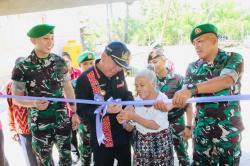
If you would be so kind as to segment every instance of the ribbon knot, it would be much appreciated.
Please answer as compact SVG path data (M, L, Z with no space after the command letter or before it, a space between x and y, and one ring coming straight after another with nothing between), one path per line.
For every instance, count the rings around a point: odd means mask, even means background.
M98 107L94 112L96 115L96 133L97 139L99 146L102 144L104 144L105 136L103 130L102 121L107 112L108 105L112 103L117 103L121 102L121 99L113 99L113 97L111 97L107 100L108 101ZM95 94L94 99L96 101L104 101L103 97L98 94Z

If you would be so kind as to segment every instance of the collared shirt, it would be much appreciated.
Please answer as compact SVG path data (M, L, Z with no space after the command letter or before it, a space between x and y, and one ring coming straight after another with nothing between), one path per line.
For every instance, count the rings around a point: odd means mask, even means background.
M232 95L236 95L240 94L241 84L241 78L243 71L243 59L241 55L237 53L229 53L222 50L219 50L218 54L213 62L206 62L200 59L190 64L188 68L186 73L185 84L192 83L197 84L219 76L225 75L229 75L234 79L235 83L228 88L219 91L215 93L201 94L196 96L215 96ZM235 127L237 131L238 130L243 130L243 125L241 117L241 111L240 107L239 102L235 101L228 102L224 102L202 103L196 103L197 111L197 116L199 125L214 124L226 125Z
M111 96L115 99L120 99L123 101L133 100L132 92L128 91L127 85L125 79L124 73L122 70L110 78L106 77L95 65L86 71L78 78L75 90L77 99L81 99L94 100L94 97L92 89L91 84L87 76L87 73L94 72L94 78L98 81L100 89L101 89L104 100L108 100ZM80 117L87 121L90 126L91 138L91 143L94 148L98 146L96 135L96 131L95 116L94 112L98 105L81 104L77 103L77 112ZM111 128L112 135L112 139L114 143L114 146L125 144L129 144L129 133L125 130L121 124L119 124L116 118L117 114L106 114L106 116L109 116ZM95 64L99 63L98 59Z
M168 70L166 77L162 78L157 78L157 83L160 91L164 93L170 99L172 99L176 91L181 90L184 82L184 78L181 76L175 73ZM169 121L171 122L175 120L184 114L184 109L182 108L175 108L170 111L169 110L168 117Z
M63 90L64 82L69 79L68 69L66 63L63 58L52 53L51 53L45 58L38 58L34 51L33 50L29 56L26 59L15 66L12 73L13 87L15 83L18 84L24 85L23 89L26 95L30 96L45 97L50 97L63 98L64 91ZM30 123L31 123L30 129L37 128L38 125L40 130L52 128L56 125L64 123L69 121L67 117L66 104L61 102L50 102L48 107L45 111L40 111L33 107L28 108L29 110Z
M10 98L7 99L8 105L8 115L9 125L10 131L14 131L19 134L26 134L24 135L30 134L30 131L28 125L28 111L26 107L16 106L18 105L13 104L12 99ZM7 95L11 95L12 94L11 91L12 82L10 82L7 84L6 93Z

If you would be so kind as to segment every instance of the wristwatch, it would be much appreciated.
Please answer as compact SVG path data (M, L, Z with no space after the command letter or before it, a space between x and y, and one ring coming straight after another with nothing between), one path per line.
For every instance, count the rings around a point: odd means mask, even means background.
M187 89L191 91L192 96L196 95L198 92L197 86L194 84L188 84L187 87Z

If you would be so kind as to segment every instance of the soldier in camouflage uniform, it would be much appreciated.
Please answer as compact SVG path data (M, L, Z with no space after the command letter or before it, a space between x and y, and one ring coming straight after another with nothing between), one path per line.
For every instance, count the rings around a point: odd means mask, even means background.
M243 59L240 54L231 52L229 53L218 48L217 28L212 24L202 24L195 27L192 31L190 38L200 59L190 64L187 70L185 83L188 85L183 89L175 93L173 100L173 104L180 105L185 104L186 100L192 96L211 96L234 95L240 94L241 78L243 71ZM193 133L194 137L193 165L217 165L218 163L221 165L238 166L240 161L241 151L240 147L241 139L241 133L244 127L243 127L239 102L235 101L229 101L227 102L221 102L199 103L196 104L197 110L197 119L196 126Z
M90 166L91 162L91 156L92 150L90 144L90 130L87 121L82 118L81 117L81 122L78 129L79 135L80 144L79 147L81 162L83 166ZM95 59L95 55L93 52L89 51L85 51L79 56L77 61L82 72L84 72L93 66L94 66Z
M168 112L168 121L169 119L171 130L172 128L173 140L174 148L176 152L179 161L179 165L181 165L185 166L190 165L190 162L189 157L187 152L188 144L187 139L191 138L192 130L191 126L192 124L192 105L190 104L185 107L185 109L181 108L175 108ZM184 81L183 77L175 73L167 68L166 65L168 60L167 59L164 55L164 50L160 48L156 48L151 51L148 57L148 63L153 66L155 72L157 76L157 83L160 91L164 93L171 99L176 91L180 90L182 88ZM187 119L187 125L185 126L184 112L186 111Z
M69 98L75 98L73 89L70 80L67 67L65 61L60 57L50 52L54 45L54 33L53 35L54 26L45 24L41 24L33 27L27 34L31 38L31 42L35 45L34 49L26 59L14 67L12 75L13 85L13 95L22 96L26 94L29 96L48 97L52 97L63 98L65 92L65 96ZM67 166L71 165L70 145L71 135L70 137L71 123L67 116L66 107L66 103L58 102L51 102L46 100L12 100L17 105L28 107L29 113L29 127L32 133L32 147L36 155L38 165L49 166L54 165L52 158L52 147L55 142L59 152L59 165L63 166ZM79 122L77 114L75 114L76 110L75 103L69 103L73 114L72 121L72 127L76 128Z

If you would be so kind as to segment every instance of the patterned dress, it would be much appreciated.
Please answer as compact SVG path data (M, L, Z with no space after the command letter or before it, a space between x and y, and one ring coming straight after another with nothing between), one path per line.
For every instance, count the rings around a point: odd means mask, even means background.
M168 127L169 125L167 112L161 112L160 110L156 110L152 107L136 106L135 109L136 114L148 120L153 120L161 127L157 130L154 130L146 128L139 123L135 123L135 129L133 133L133 138L134 158L134 166L170 166L174 165L173 151L172 144L172 135L171 131ZM161 100L167 99L167 96L160 92L157 98Z

